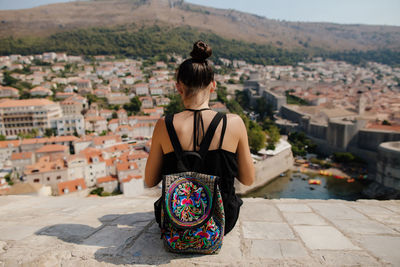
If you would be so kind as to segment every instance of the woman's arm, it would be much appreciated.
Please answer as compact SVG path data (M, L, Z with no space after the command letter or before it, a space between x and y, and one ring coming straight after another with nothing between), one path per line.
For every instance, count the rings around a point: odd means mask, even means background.
M149 157L148 157L145 169L145 183L148 187L152 187L157 185L161 181L161 177L162 159L163 153L161 143L163 130L165 130L165 124L164 119L159 119L156 124L153 132L151 148L150 149Z
M248 141L248 137L246 127L243 121L239 116L236 116L234 124L236 130L239 136L239 139L236 153L238 161L238 179L242 184L246 185L250 185L254 182L255 178L255 172L252 158L251 157Z

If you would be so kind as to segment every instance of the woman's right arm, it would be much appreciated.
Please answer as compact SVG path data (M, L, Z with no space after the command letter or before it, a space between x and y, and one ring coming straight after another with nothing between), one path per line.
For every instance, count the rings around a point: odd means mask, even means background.
M147 161L145 169L145 183L148 187L152 187L158 184L161 180L161 173L163 152L162 148L161 143L163 132L165 125L164 119L159 119L157 122L153 132L152 142L149 155Z
M239 116L235 116L235 129L237 129L238 137L239 139L236 153L238 161L238 180L243 184L249 186L254 182L255 178L255 171L252 158L251 157L248 141L248 137L246 127L243 121Z

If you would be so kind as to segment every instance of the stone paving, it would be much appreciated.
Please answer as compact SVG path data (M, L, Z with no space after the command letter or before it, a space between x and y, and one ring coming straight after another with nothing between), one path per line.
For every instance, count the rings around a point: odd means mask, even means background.
M245 199L237 226L225 237L223 247L219 255L177 255L165 251L160 238L160 232L153 216L153 204L155 197L127 198L120 196L99 198L72 196L58 197L2 196L0 200L0 266L76 266L153 265L188 266L400 266L400 201L385 201L363 200L352 202L337 200L308 200L286 199L275 200L253 199Z

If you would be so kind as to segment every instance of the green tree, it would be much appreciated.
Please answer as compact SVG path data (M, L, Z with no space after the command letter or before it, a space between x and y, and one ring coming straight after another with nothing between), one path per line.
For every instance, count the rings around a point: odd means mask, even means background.
M288 135L288 140L292 147L292 151L294 156L304 156L308 153L314 153L316 150L316 144L306 137L306 135L302 132L293 132Z
M268 127L267 132L268 137L267 140L267 149L269 149L274 150L275 148L276 143L280 140L280 135L278 127L276 125L272 125Z
M183 102L182 101L180 95L176 94L168 96L170 100L171 100L169 104L165 109L165 114L173 114L178 113L184 110Z
M52 128L46 128L45 131L44 136L47 137L55 136L56 134L56 130Z
M273 110L271 105L267 104L266 100L263 98L259 98L256 102L255 112L258 114L259 114L259 118L261 121L265 119L266 117L270 117L270 119L273 115Z
M15 85L18 81L18 79L13 78L10 74L10 72L6 71L4 73L3 81L3 85L8 86L15 86Z
M136 96L132 98L131 98L129 103L123 105L123 108L129 112L133 112L135 113L139 111L140 111L141 105L141 103L138 97Z
M6 140L6 136L5 136L1 134L0 135L0 141L2 141Z
M115 110L114 112L113 110L112 115L112 119L114 119L118 118L118 115Z
M266 137L265 134L260 125L255 122L250 120L247 116L242 116L242 118L246 126L247 131L248 135L248 138L250 149L252 153L256 153L265 146Z

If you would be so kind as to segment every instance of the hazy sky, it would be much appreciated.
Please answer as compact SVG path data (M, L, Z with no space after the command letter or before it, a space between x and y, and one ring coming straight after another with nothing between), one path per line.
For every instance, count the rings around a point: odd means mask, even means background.
M220 8L230 9L234 9L259 15L274 19L293 21L307 21L334 22L344 24L366 24L395 25L400 26L400 0L184 0L187 2ZM45 4L61 2L66 2L69 0L0 0L0 9L15 9L28 8Z

